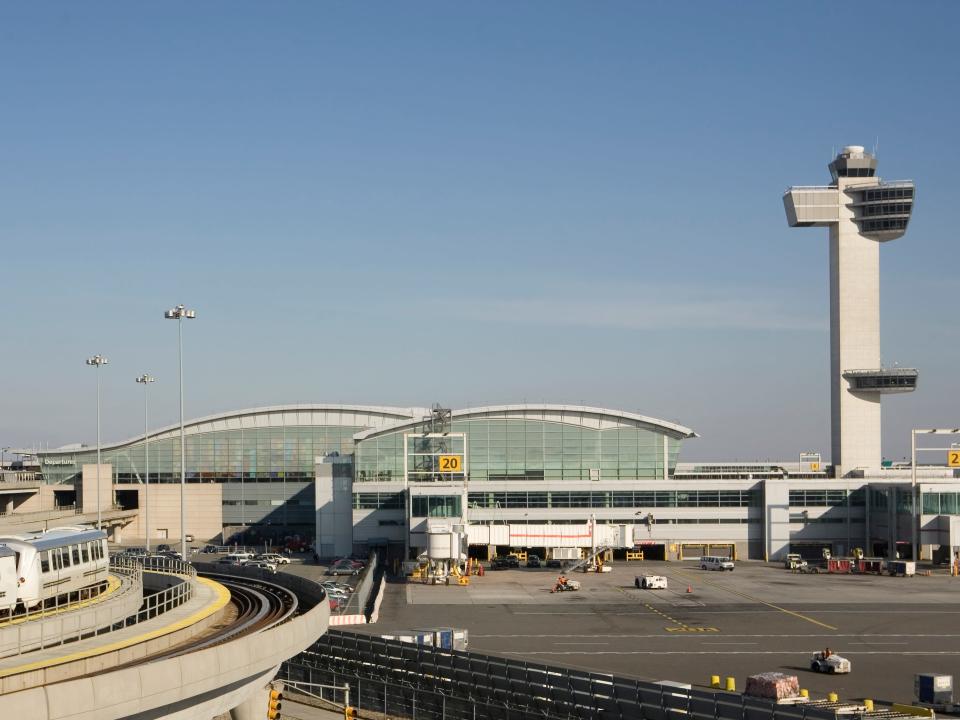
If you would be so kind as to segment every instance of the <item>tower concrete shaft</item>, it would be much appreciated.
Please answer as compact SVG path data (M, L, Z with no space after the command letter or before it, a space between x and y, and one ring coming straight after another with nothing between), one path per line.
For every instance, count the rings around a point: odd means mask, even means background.
M913 182L884 183L875 175L877 160L861 146L848 146L829 165L833 183L829 185L792 187L783 195L788 224L792 227L825 226L829 228L830 254L831 422L831 459L837 476L879 469L882 460L881 439L881 393L912 391L916 387L917 370L904 368L884 369L881 364L879 317L879 244L903 236L912 211L914 188Z

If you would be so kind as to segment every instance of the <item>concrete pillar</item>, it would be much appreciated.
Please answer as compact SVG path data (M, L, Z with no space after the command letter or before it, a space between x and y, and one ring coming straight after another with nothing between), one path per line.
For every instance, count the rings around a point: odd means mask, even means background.
M230 716L231 720L265 720L267 716L268 697L271 686L256 689L243 703L230 710Z

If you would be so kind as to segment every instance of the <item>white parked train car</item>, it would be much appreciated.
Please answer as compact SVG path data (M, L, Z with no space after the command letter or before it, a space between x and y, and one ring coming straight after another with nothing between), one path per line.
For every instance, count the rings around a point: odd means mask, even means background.
M0 545L0 611L10 611L15 607L17 602L18 578L16 562L16 552Z
M86 527L65 527L34 534L0 537L0 547L14 551L17 576L17 601L27 607L34 608L46 599L72 592L105 581L109 571L109 556L105 531ZM4 606L0 597L0 609Z

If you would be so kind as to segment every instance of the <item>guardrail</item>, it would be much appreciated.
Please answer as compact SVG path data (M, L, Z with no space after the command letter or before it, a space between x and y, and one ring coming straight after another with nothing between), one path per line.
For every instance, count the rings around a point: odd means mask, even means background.
M130 559L141 564L145 571L154 571L196 577L197 571L192 563L174 558L158 556L145 556L141 557L133 556Z
M111 599L118 602L95 602L109 584L106 580L84 588L52 598L36 609L25 608L23 612L13 615L0 624L0 656L8 656L59 645L98 635L122 623L143 604L142 581L142 567L138 565L115 564L111 561L110 572L126 579L120 592ZM127 594L131 602L122 602Z
M837 706L829 703L778 705L770 700L727 692L684 688L604 674L514 660L475 653L434 648L329 629L312 647L283 664L279 677L298 683L349 686L352 706L386 716L448 720L523 720L537 718L648 720L668 720L679 715L695 720L834 720L839 716Z

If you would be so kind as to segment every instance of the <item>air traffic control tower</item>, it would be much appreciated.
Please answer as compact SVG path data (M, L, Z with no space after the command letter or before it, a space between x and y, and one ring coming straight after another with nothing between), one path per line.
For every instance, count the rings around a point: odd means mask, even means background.
M836 477L879 469L881 464L881 394L895 392L910 392L915 389L918 373L914 368L881 368L879 322L879 248L881 243L899 238L905 233L913 208L914 186L912 181L886 183L876 176L877 160L861 146L848 146L843 149L829 165L832 181L831 185L790 187L782 198L790 227L828 227L830 243L830 294L832 461Z

